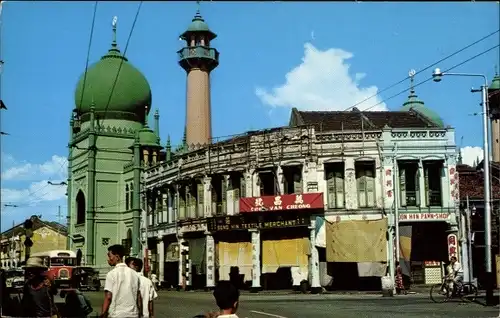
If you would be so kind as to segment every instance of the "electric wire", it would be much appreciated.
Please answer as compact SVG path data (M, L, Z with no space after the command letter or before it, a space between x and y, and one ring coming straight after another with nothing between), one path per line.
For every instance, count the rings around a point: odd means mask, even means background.
M104 121L115 89L120 73L120 71L125 60L126 59L121 59L117 72L116 76L114 80L104 112L101 124L102 125ZM144 1L140 1L130 30L124 50L122 56L125 58L130 42L135 27L143 2Z
M500 32L500 29L495 31L458 50L435 62L416 72L415 75L416 75L425 71L456 55L471 47ZM382 93L389 90L398 85L406 81L410 77L408 76L401 80L391 85L364 99L345 109L344 111L347 111L373 98L378 96Z
M90 57L90 54L92 42L94 31L96 16L98 1L95 1L92 20L89 39L88 45L85 69L83 81L82 91L79 104L75 106L77 106L77 111L79 111L80 110L83 99L86 86L86 82L87 76Z
M415 84L411 87L405 89L369 107L363 110L363 111L367 111L400 95L410 90L430 81L433 80L433 76L423 81L419 82ZM447 69L441 72L445 73L450 71L471 61L495 49L499 47L500 45L496 45L492 47L473 56Z

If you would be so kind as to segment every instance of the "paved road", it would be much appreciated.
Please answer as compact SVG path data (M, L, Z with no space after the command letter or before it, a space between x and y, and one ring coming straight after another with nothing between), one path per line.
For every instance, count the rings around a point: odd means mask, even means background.
M358 317L463 317L499 317L499 307L485 307L479 304L454 302L442 304L432 303L425 294L411 295L389 298L385 298L378 295L346 295L328 294L324 295L248 294L242 294L240 301L241 305L238 314L240 318L300 318L339 317L343 318ZM161 291L155 306L156 318L191 318L195 315L216 309L211 293L195 292L189 292ZM95 310L100 311L103 296L102 292L97 293L92 292L87 294L92 303Z

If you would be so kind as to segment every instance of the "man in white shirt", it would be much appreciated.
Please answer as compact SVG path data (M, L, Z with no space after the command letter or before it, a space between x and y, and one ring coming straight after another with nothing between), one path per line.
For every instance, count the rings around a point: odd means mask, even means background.
M143 307L142 317L147 318L154 318L154 309L153 302L158 296L153 284L151 280L143 275L141 272L143 267L143 261L138 258L130 257L126 259L126 264L131 268L136 271L139 277L140 281L140 291L142 299L142 309Z
M122 261L125 254L125 248L121 245L113 245L108 248L108 264L115 267L106 275L105 287L104 285L105 296L102 308L101 318L137 318L142 316L142 301L140 291L140 282L139 278L134 270L130 268Z

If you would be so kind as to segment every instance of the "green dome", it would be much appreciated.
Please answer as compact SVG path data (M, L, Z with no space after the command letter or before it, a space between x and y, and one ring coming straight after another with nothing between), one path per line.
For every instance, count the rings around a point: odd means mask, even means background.
M160 147L159 140L158 136L146 125L139 131L139 142L141 146L158 147Z
M444 127L444 123L440 116L436 112L429 108L425 106L424 102L418 99L417 95L416 95L414 90L412 89L409 96L407 101L402 105L401 111L409 111L412 109L423 115L434 122L436 124L441 127Z
M128 61L120 52L114 41L112 47L98 62L88 68L86 78L84 73L80 78L77 85L75 93L75 104L77 109L83 114L89 112L92 104L94 104L96 114L106 112L106 118L129 119L135 120L143 122L146 114L146 107L148 113L151 106L152 97L150 87L148 82L144 75L132 65ZM82 88L85 80L85 89ZM112 98L110 99L111 92L113 92ZM116 77L119 69L119 77Z
M500 89L500 76L497 74L496 74L492 81L492 82L489 87L490 90L495 90Z
M190 25L189 25L187 29L181 36L182 39L186 40L188 39L190 34L195 33L207 33L209 37L209 40L215 39L217 35L210 30L207 23L204 20L201 15L199 11L197 11Z

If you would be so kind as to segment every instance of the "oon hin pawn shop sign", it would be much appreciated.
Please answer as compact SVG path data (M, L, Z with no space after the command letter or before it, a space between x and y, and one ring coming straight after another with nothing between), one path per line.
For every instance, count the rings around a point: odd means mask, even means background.
M323 194L321 193L304 193L302 194L291 194L272 196L268 196L245 198L240 198L240 213L249 212L259 212L274 211L293 210L316 209L324 209Z

